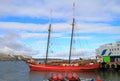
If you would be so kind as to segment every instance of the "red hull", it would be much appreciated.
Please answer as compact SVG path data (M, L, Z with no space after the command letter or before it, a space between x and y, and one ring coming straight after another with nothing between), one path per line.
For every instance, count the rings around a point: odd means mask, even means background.
M29 64L30 68L30 70L41 71L73 71L86 70L92 70L99 69L100 68L100 64L87 65L81 66L55 66L42 64L38 64L34 65L35 64Z

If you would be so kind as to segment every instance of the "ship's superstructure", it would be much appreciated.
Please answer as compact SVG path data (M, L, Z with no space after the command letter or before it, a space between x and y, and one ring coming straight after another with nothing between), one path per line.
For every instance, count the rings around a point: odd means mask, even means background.
M102 45L97 49L96 50L96 54L98 59L102 58L103 60L101 61L105 61L107 59L111 62L120 62L120 41L118 41L118 42L106 44Z

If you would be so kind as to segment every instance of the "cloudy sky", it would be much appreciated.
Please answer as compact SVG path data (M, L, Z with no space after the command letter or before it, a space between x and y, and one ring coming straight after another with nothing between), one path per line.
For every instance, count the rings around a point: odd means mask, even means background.
M0 0L0 54L22 54L29 55L35 57L45 57L47 42L48 29L50 22L52 25L52 29L50 42L49 53L49 57L69 58L68 57L69 52L70 40L72 19L74 16L75 20L75 30L73 44L72 54L72 58L87 58L95 57L95 49L96 49L101 45L107 43L113 43L117 41L120 41L120 0ZM75 3L74 10L73 9L73 2Z

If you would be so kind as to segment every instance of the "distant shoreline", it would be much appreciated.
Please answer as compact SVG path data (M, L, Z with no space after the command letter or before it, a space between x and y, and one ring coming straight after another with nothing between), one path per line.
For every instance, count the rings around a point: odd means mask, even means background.
M24 61L25 60L29 60L33 58L31 56L21 55L8 54L0 54L0 61L7 61L11 60L9 61L19 60L23 60Z

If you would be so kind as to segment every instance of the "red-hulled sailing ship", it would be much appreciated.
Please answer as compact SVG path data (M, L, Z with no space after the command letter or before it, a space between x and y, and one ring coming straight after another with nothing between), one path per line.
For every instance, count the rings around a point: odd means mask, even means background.
M100 64L96 63L97 64L88 65L90 64L85 65L75 66L58 66L43 64L29 64L30 68L30 70L39 71L82 71L95 70L99 68L100 66Z
M48 57L49 44L50 38L51 28L51 24L49 25L48 34L48 39L47 46L46 55L45 64L38 64L34 62L28 62L29 66L30 66L30 70L39 71L73 71L88 70L95 70L100 68L100 63L95 63L82 65L77 64L79 65L71 64L71 52L73 39L74 30L75 20L73 17L72 27L71 40L70 44L69 59L69 63L65 65L60 65L62 64L58 65L54 65L50 64L47 63Z

